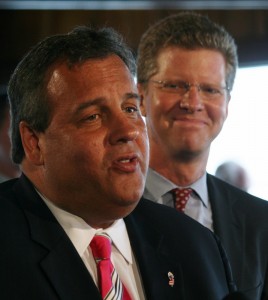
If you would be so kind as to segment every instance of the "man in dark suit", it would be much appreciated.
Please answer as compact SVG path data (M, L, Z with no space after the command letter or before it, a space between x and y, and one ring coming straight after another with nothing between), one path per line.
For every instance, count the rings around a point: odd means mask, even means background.
M220 132L228 113L228 107L237 67L237 52L234 40L227 31L204 16L190 12L186 12L170 16L151 26L142 36L138 51L138 81L142 112L146 119L150 144L150 162L144 197L156 202L181 209L188 215L213 231L219 236L230 260L235 280L239 290L245 291L251 300L268 299L268 228L266 219L268 215L268 202L257 198L231 186L206 173L206 169L211 143ZM177 194L173 195L174 189Z
M134 58L117 33L110 28L95 30L80 26L68 34L49 37L33 48L20 63L11 78L8 89L12 116L12 157L15 163L20 164L22 171L21 177L0 184L0 238L1 242L0 259L1 299L39 300L110 299L105 296L108 290L118 296L111 299L154 300L172 299L199 300L219 300L235 289L228 263L223 251L213 233L186 216L178 214L175 210L140 198L143 192L148 164L148 144L146 128L139 109L139 98L134 79L135 69Z

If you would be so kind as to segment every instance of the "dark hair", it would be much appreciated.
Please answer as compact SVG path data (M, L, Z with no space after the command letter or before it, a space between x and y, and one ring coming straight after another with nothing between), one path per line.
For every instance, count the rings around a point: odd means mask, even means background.
M12 143L12 158L15 163L20 163L25 155L21 140L19 129L19 123L23 120L27 122L31 128L39 132L44 132L49 125L51 116L51 108L48 101L46 91L46 85L51 66L57 62L64 61L70 66L92 59L104 58L114 54L121 58L133 75L136 75L136 67L134 58L131 51L124 42L121 35L112 28L107 28L95 29L84 26L80 26L66 34L52 36L45 39L32 48L29 52L18 65L11 77L8 87L8 95L11 106L11 113L12 129L11 133Z
M159 51L170 46L174 46L186 49L200 49L200 48L216 50L220 52L224 56L226 63L226 85L231 89L232 89L238 63L237 52L237 48L233 38L231 36L223 27L211 21L208 17L192 12L184 12L166 17L150 27L142 36L138 49L137 63L138 75L137 73L139 83L145 83L158 71L157 60Z

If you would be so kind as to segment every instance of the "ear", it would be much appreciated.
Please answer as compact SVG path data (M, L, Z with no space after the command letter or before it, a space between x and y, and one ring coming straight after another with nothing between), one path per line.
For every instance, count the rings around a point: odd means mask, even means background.
M144 100L145 92L144 88L142 84L138 83L137 85L140 99L140 109L143 116L146 117L146 110Z
M35 165L42 165L43 163L43 158L42 153L39 146L39 136L36 132L36 131L31 128L25 121L21 121L19 126L22 143L25 153L26 158L32 163Z

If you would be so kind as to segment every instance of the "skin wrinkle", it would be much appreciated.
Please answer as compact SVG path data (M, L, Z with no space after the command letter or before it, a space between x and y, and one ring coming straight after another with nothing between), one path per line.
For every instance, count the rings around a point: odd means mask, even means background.
M150 167L156 170L161 174L173 182L179 185L185 185L189 184L188 180L193 181L197 180L204 172L208 157L211 143L220 132L228 113L228 106L230 97L228 92L214 102L210 100L202 99L196 87L192 87L186 95L180 96L162 91L160 87L150 81L147 87L139 85L141 97L146 100L142 101L141 107L143 114L146 118L150 143ZM226 68L226 64L223 56L219 51L203 49L189 50L171 46L161 50L157 58L158 72L149 79L156 80L183 80L183 81L197 84L209 84L225 86ZM185 170L184 177L180 169L179 175L176 172L175 164L181 165ZM191 160L192 167L187 164ZM193 179L193 169L196 174ZM202 165L199 161L203 161Z
M136 206L143 192L148 164L148 150L147 131L139 109L140 102L137 89L132 76L123 62L117 56L113 55L105 59L99 60L89 60L70 69L65 63L56 65L47 84L47 88L53 113L50 124L44 133L36 133L38 158L36 165L41 165L40 170L34 175L27 172L27 163L23 162L25 172L34 183L39 191L61 208L81 217L93 227L107 227L115 220L123 217L130 213ZM136 157L135 160L121 162L121 159Z

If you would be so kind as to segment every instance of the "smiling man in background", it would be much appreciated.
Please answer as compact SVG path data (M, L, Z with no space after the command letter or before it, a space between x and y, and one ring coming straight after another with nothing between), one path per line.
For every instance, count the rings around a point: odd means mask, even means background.
M206 17L192 12L186 12L170 16L151 26L142 36L138 51L138 81L141 99L141 108L146 120L150 144L150 164L144 197L153 201L173 207L183 212L218 234L228 255L238 289L244 291L253 300L268 299L268 227L267 223L268 209L268 202L252 196L206 173L206 168L211 144L220 132L228 114L228 108L237 66L237 50L234 40L226 30Z

